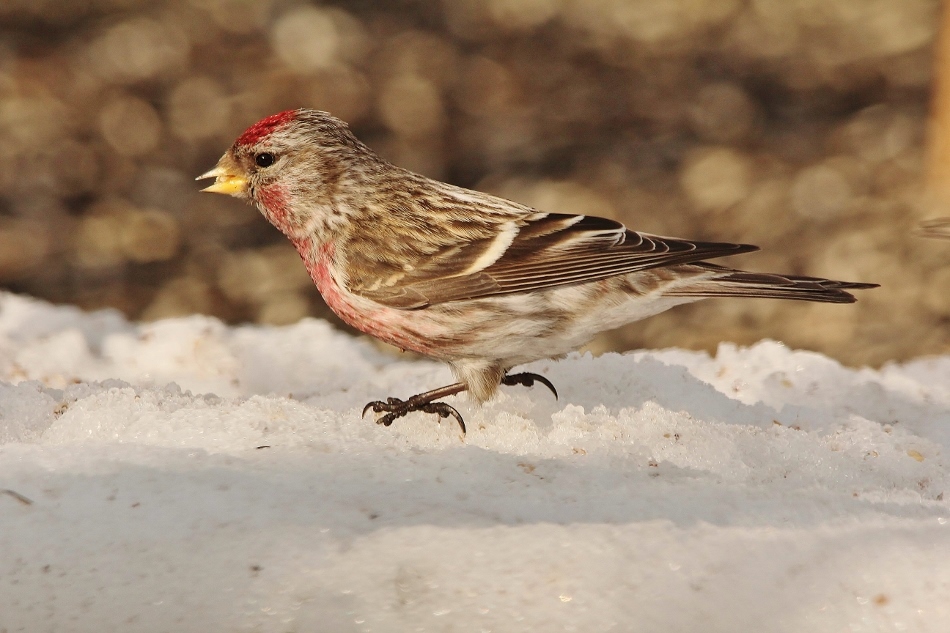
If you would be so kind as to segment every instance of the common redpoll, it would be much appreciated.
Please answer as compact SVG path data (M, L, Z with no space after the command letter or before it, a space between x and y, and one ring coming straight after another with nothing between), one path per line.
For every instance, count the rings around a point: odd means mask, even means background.
M437 400L466 390L478 404L492 397L499 385L550 383L534 373L508 374L513 367L540 359L559 357L591 340L597 333L657 314L671 307L709 297L759 297L842 303L856 300L847 290L871 288L876 284L842 282L808 277L744 272L701 260L758 250L752 245L692 241L637 233L608 218L545 212L487 194L432 180L388 163L359 141L342 121L324 112L302 109L273 114L245 130L212 170L199 177L217 179L205 191L232 195L252 203L293 243L328 306L345 322L392 345L448 362L459 382L402 400L394 398L369 403L365 409L385 414L376 421L387 426L413 410L454 417L465 431L463 420L454 408Z

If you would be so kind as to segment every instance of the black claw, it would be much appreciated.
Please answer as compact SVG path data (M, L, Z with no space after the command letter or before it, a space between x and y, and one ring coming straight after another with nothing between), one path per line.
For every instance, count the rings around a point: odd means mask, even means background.
M507 386L521 385L529 388L534 386L535 382L539 382L545 386L552 392L556 399L558 399L558 394L553 384L546 378L538 374L527 372L523 372L515 374L505 375L501 383Z
M361 417L365 417L365 413L370 409L377 413L385 411L390 412L394 411L399 405L403 404L403 402L394 398L388 398L387 402L377 401L373 401L366 404L362 412Z
M423 405L420 410L427 413L433 413L439 415L440 419L444 419L450 416L454 417L461 429L463 436L467 433L463 419L455 408L447 404L439 402L434 402Z

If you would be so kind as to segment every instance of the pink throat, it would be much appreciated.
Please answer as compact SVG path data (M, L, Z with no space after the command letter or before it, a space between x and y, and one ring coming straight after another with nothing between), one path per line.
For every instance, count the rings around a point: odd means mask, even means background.
M258 189L257 196L257 201L264 210L268 220L277 228L286 235L290 236L292 228L288 222L289 214L289 203L287 190L283 186L276 184L269 184Z

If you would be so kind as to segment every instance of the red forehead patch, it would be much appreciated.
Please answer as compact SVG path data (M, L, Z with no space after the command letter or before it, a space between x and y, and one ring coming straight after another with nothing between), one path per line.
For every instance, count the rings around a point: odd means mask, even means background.
M236 142L237 145L252 145L288 123L296 117L297 110L288 110L267 117L259 121L243 132Z

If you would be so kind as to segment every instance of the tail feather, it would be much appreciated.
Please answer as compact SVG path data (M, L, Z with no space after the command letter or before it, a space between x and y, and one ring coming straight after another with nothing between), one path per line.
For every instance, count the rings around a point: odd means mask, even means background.
M711 264L702 263L702 268L716 275L696 279L693 283L669 290L665 294L669 296L692 297L745 297L768 298L834 303L853 303L857 299L848 291L875 288L879 284L838 281L812 277L749 272L730 269Z
M921 222L916 232L917 236L938 239L950 239L950 218L942 217Z

